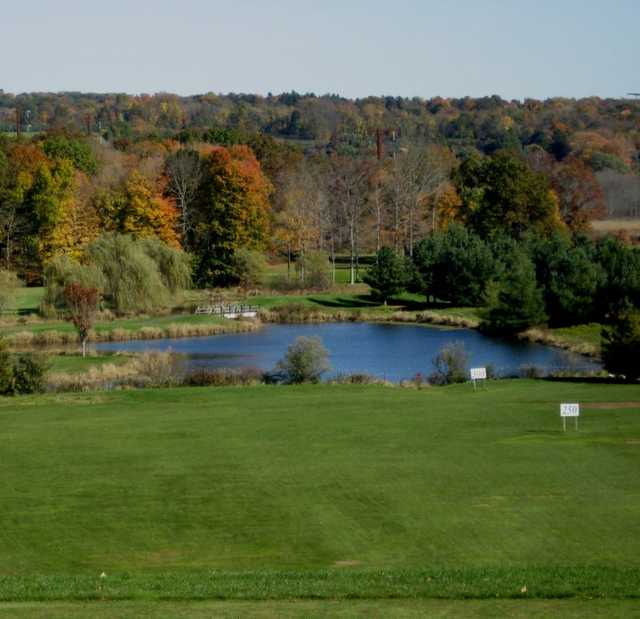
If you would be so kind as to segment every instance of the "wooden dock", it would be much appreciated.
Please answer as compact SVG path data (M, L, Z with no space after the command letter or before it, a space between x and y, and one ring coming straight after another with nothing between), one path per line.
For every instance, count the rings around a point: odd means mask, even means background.
M219 316L230 319L241 318L253 318L257 317L258 308L259 307L240 303L233 304L227 304L207 305L197 306L194 314L202 314Z

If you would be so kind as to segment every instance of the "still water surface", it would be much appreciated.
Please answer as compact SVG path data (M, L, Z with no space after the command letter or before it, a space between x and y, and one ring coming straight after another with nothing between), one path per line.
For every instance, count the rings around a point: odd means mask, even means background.
M470 329L445 329L424 326L364 323L326 323L322 324L304 324L268 325L256 332L205 337L105 343L96 345L97 350L110 351L141 352L147 350L169 350L184 355L189 367L257 367L264 370L271 370L297 336L319 336L329 352L332 370L327 376L343 373L364 372L395 381L413 377L417 373L428 374L433 371L432 359L443 345L456 341L462 342L470 357L470 366L492 365L500 375L516 374L522 365L535 365L545 369L571 368L585 370L600 368L598 362L543 345L493 338Z

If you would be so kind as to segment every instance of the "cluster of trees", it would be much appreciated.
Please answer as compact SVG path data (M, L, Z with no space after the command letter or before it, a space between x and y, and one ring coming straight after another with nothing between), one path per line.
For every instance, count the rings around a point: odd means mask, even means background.
M226 284L239 280L233 259L237 249L272 250L300 259L307 251L350 252L355 280L360 253L387 245L411 256L417 239L458 220L482 234L506 225L518 237L534 227L541 232L564 226L572 230L587 230L590 220L606 213L631 214L640 212L639 143L640 106L630 101L593 99L508 102L497 97L431 100L373 97L351 101L336 96L290 93L265 97L246 95L179 97L165 93L152 96L96 95L78 93L13 95L0 92L0 129L23 131L17 136L0 138L0 255L5 268L16 271L28 282L40 281L45 263L58 254L77 255L103 231L126 233L141 238L156 238L195 255L194 276L199 285Z
M198 150L181 149L176 142L139 144L133 151L121 152L111 145L64 133L53 133L31 141L0 139L0 250L4 269L17 272L26 283L41 282L47 265L58 257L79 258L100 235L106 232L159 241L170 247L193 252L196 258L194 272L199 283L224 283L230 279L228 271L234 249L238 247L266 248L271 187L251 149L245 146L228 147L204 145Z
M186 97L163 93L148 95L69 93L27 93L16 95L0 92L0 131L42 131L63 127L79 132L97 133L109 140L131 140L152 135L167 139L179 132L185 137L206 135L222 145L240 141L248 134L262 133L280 138L308 142L307 146L321 148L327 145L350 152L374 146L376 130L383 129L386 142L399 136L461 148L473 148L486 154L499 150L538 145L561 160L574 152L588 159L595 170L614 169L624 172L637 165L640 107L630 100L593 98L510 101L495 96L476 98L435 98L369 97L351 100L335 95L318 96L293 92L264 96L248 94L219 95L212 93Z
M640 253L611 237L595 242L585 236L557 232L547 235L530 232L519 241L503 233L483 237L468 227L456 224L443 231L434 232L418 243L412 261L388 248L380 249L376 263L367 274L367 280L381 298L385 300L405 289L423 293L428 299L449 302L454 305L483 307L486 328L505 333L514 333L535 325L546 324L556 327L595 322L608 323L632 308L640 308Z

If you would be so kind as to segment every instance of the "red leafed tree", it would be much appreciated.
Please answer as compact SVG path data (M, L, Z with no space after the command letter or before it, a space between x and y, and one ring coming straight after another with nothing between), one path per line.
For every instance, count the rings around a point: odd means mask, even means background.
M571 157L554 168L551 175L552 185L560 200L560 210L563 220L572 231L583 231L589 228L590 221L606 215L606 209L603 192L598 181L590 167L578 159Z
M83 357L86 357L86 344L88 340L90 330L94 324L99 298L99 291L95 288L85 287L78 283L71 283L66 286L64 290L64 297L67 308L69 312L69 319L77 329L82 348Z

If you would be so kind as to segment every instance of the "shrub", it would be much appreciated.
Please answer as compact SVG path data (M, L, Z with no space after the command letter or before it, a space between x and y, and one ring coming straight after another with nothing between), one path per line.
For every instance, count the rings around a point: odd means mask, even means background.
M235 252L234 259L234 265L239 284L243 289L254 288L260 285L265 274L267 266L266 261L263 254L257 251L243 248Z
M13 389L13 366L11 357L6 348L6 345L3 340L0 340L0 395L7 395L12 393Z
M41 354L23 354L18 355L14 363L13 374L14 372L14 390L15 394L25 394L40 393L44 391L45 383L45 375L48 369L48 360L46 356Z
M330 263L326 252L320 251L307 251L296 264L296 268L302 271L304 286L310 288L317 290L327 290L331 284L331 274Z
M0 270L0 312L7 310L10 305L14 302L16 290L22 285L22 283L14 272L6 270Z
M320 381L321 376L331 368L328 359L328 352L324 347L320 339L316 337L298 337L289 347L283 359L277 363L275 373L281 382L288 384L296 384L309 382L316 383Z
M152 351L147 351L136 357L133 365L138 377L148 385L156 387L177 384L182 373L180 359L170 352Z
M278 292L290 292L300 290L301 286L300 282L297 278L293 277L289 278L284 274L278 274L271 279L270 285L272 289Z
M44 378L48 368L48 359L43 355L22 353L18 355L10 355L7 351L5 345L0 342L0 395L17 395L44 392L45 382Z
M435 369L429 378L429 382L436 385L442 385L465 382L467 378L467 369L469 357L462 342L453 342L442 347L434 358L432 362Z

